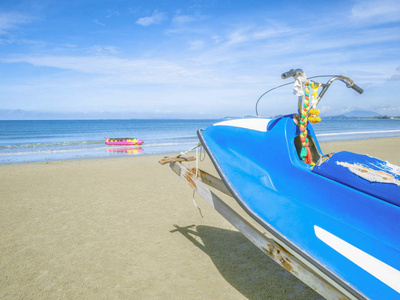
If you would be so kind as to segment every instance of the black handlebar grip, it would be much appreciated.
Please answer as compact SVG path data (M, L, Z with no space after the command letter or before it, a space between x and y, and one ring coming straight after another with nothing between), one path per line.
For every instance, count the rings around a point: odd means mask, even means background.
M295 76L296 72L296 70L292 69L291 70L286 72L281 75L281 78L284 79L289 78Z
M364 90L358 86L354 84L350 87L360 94L362 94Z

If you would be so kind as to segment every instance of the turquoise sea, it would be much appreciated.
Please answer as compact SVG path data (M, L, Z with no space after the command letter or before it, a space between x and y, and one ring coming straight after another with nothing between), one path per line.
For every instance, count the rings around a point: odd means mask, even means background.
M140 120L64 120L0 121L0 164L22 162L61 160L81 158L97 158L123 156L160 154L184 151L196 145L198 141L196 133L198 129L205 128L221 120L193 120L171 119L166 120L152 119ZM347 140L396 136L400 136L400 120L396 119L374 120L376 119L358 120L324 120L320 123L313 125L319 141ZM104 138L111 138L128 137L139 138L144 141L144 145L127 147L115 146L106 146Z

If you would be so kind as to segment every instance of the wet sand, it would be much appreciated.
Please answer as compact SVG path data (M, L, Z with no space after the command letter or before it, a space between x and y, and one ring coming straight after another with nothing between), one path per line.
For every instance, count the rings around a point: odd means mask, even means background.
M163 156L137 156L120 158L95 159L0 165L0 299L320 299L321 297L267 257L199 197L195 200L202 209L203 218L194 206L191 189L174 174L167 165L162 166L157 162ZM323 153L344 150L373 155L400 166L400 137L368 140L322 143ZM200 166L207 170L211 168L210 162L206 160Z

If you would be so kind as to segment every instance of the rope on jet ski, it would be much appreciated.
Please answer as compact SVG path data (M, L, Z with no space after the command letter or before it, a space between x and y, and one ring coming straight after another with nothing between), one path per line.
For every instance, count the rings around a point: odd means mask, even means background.
M191 148L186 151L182 152L178 155L178 158L185 155L189 152L195 150L196 150L196 160L195 158L196 163L195 174L195 178L198 178L199 162L199 161L203 161L205 158L205 153L203 159L201 153L203 149L204 151L202 144L199 142L197 145ZM200 207L197 204L195 200L195 198L196 190L193 190L192 199L194 205L198 210L201 217L203 218L202 212Z
M302 147L300 155L301 159L308 164L313 164L312 155L309 146L309 140L307 136L308 132L307 131L307 122L316 123L321 121L321 118L317 116L320 112L320 111L316 109L316 105L318 96L318 89L322 84L307 80L305 84L305 88L304 92L305 96L302 111L301 109L300 129L301 133L300 134L300 139L302 143ZM310 103L310 88L313 90L312 95L312 103ZM313 107L310 110L310 105Z
M310 107L310 89L311 83L307 80L305 84L305 96L302 111L301 109L300 129L301 133L300 134L300 139L302 143L302 147L300 155L301 159L307 163L308 164L312 164L312 155L309 146L309 140L307 137L307 124L308 114Z

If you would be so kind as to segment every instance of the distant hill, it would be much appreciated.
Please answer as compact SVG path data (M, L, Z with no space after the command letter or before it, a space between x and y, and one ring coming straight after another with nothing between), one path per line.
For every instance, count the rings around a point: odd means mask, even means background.
M365 117L369 118L370 117L375 117L380 116L382 115L376 112L363 110L354 110L347 113L341 114L347 117L357 117L357 118L361 117Z
M357 118L368 118L379 117L382 115L378 113L373 111L359 110L354 110L349 112L341 114L342 115L329 116L325 118L336 119Z

